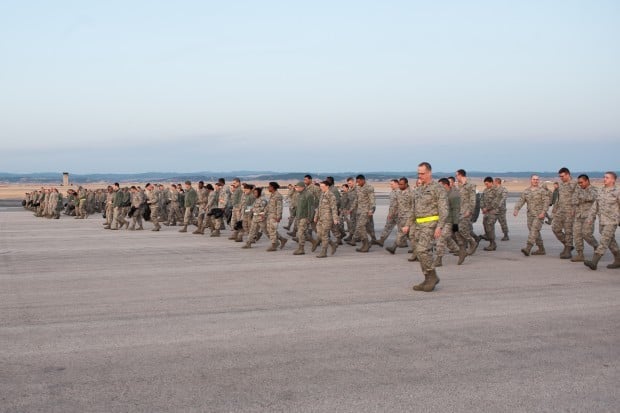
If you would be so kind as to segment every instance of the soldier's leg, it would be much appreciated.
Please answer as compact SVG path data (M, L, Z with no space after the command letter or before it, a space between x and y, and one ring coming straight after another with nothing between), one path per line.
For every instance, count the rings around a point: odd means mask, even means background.
M552 221L552 231L556 237L562 244L566 244L566 235L564 231L565 223L565 215L559 211L555 213Z
M545 255L545 250L541 234L541 231L543 223L543 219L539 219L538 217L533 217L532 222L531 228L530 235L536 245L538 246L538 250L534 251L531 255Z
M471 223L470 219L465 217L461 217L458 224L460 237L463 241L465 246L468 250L469 255L473 254L476 250L477 244L476 240L473 238L470 227L471 227Z
M507 211L503 210L498 214L498 218L504 238L508 238L508 228L507 221L506 212Z
M436 277L432 250L434 242L434 234L436 226L436 223L426 223L424 224L416 224L416 247L415 251L420 264L421 269L426 279L420 284L414 286L414 290L421 291L432 291L439 280Z
M594 220L588 223L588 222L584 220L582 228L581 233L582 238L591 246L595 249L598 247L598 242L595 237L594 234Z
M370 215L369 217L367 214L366 227L366 233L370 236L371 240L375 240L376 238L374 222L374 215Z

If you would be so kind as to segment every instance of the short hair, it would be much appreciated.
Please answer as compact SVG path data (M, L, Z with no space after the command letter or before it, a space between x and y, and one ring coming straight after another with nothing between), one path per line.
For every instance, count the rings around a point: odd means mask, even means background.
M120 185L117 181L116 183L115 181L114 186L119 187L120 187Z
M305 176L304 174L304 178L310 179L311 180L313 179L311 175L310 174L306 174Z
M218 178L218 183L222 185L223 187L225 184L225 178Z
M589 181L589 176L586 174L582 174L578 176L578 179L583 179L587 181Z
M488 182L493 183L493 178L490 176L486 176L488 177L485 177L483 182L486 182L484 183Z
M150 181L149 183L147 183L145 187L149 187L151 185Z
M187 185L191 185L191 181L190 180L186 180L185 183Z
M558 174L569 174L570 176L570 172L568 168L564 167L563 167L559 169Z
M328 182L328 186L333 186L334 184L334 178L331 176L327 176L325 179L326 182Z
M214 188L213 185L210 183L209 183L205 186L207 190L212 190L213 192Z
M254 187L254 185L252 184L247 183L243 183L242 185L244 189L248 189L252 190Z
M432 171L432 168L430 163L426 162L421 162L422 163L418 164L418 167L425 167L428 171Z
M391 179L390 182L394 182L397 183L400 181L397 179Z
M463 169L458 169L456 172L456 174L461 176L466 177L467 175L466 171Z
M331 186L330 182L327 179L322 181L321 180L320 184L323 184L329 187Z
M496 177L495 179L494 177L494 181L497 183L501 183L500 184L502 183L502 179L498 177Z
M136 189L137 190L136 186L131 186L130 190L131 189Z
M356 180L366 180L365 176L362 174L360 174L356 176Z
M241 183L241 182L240 178L236 177L231 180L234 182Z
M442 178L437 181L441 184L450 186L450 181L446 178Z
M254 187L252 190L257 193L259 197L262 195L262 187Z
M177 187L177 185L176 184L172 184L171 187L176 189Z
M351 176L350 176L348 177L347 177L346 181L348 182L356 180Z
M269 182L268 186L269 186L275 189L276 190L277 190L281 187L280 186L277 182L273 181L272 181L270 182Z
M197 183L199 184L203 184L204 186L204 180L203 182L202 180Z
M615 180L617 180L617 174L613 171L606 171L605 174L607 174L611 175L614 179Z
M404 177L400 177L402 178L399 178L399 182L402 181L404 181L407 185L408 183L408 178Z

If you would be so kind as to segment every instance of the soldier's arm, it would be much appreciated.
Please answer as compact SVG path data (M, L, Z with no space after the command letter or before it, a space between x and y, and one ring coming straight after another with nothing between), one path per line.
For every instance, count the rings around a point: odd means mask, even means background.
M526 199L525 192L524 192L522 193L521 193L520 197L516 204L515 204L513 216L517 216L519 211L525 203Z

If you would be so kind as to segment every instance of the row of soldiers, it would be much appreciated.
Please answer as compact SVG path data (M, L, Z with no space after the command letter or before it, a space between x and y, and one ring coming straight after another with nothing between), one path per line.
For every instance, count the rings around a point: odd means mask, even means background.
M558 170L559 181L557 191L557 199L553 200L553 193L543 186L538 175L531 175L530 185L521 195L515 206L514 213L515 218L523 206L527 204L527 223L529 232L526 244L521 251L525 256L546 254L540 231L551 204L553 205L552 216L552 230L557 239L564 245L560 255L560 259L569 259L573 262L582 262L592 270L596 270L599 261L608 248L614 256L614 261L606 267L611 268L620 268L620 250L615 239L615 232L620 220L620 191L616 186L617 174L611 170L604 173L603 187L598 189L591 184L589 177L585 174L579 175L576 181L572 178L569 168L563 167ZM584 241L594 248L592 259L586 261L584 253ZM600 241L594 237L594 223L598 216L599 222ZM576 250L576 256L572 255L572 250ZM538 248L532 251L534 244Z
M105 201L105 193L103 189L89 190L79 185L78 190L68 189L65 197L56 187L48 188L43 187L36 191L26 193L22 203L24 207L33 211L36 216L50 218L59 219L62 211L66 215L73 216L77 219L83 219L92 214L102 212Z
M310 175L288 188L289 220L284 228L298 245L293 254L304 255L306 242L311 243L313 251L321 245L320 258L326 257L328 248L334 253L343 241L353 246L361 245L356 251L366 253L374 245L384 246L389 253L395 254L397 249L410 246L410 261L419 260L425 275L425 282L417 286L420 291L432 291L438 279L434 268L442 266L442 258L448 250L458 255L458 264L462 264L467 256L474 254L481 240L488 240L486 251L496 251L495 225L499 220L504 242L509 240L506 218L507 191L499 178L485 177L485 188L479 201L483 219L484 235L476 235L473 231L477 202L476 187L468 181L466 170L459 169L454 177L432 181L430 164L424 162L418 166L418 179L412 189L406 177L391 180L390 204L385 226L379 238L375 236L373 217L376 209L374 189L362 175L350 178L339 188L335 187L333 178L328 177L317 186ZM166 225L182 224L181 232L187 232L189 224L197 226L193 234L203 234L208 228L212 237L220 236L220 232L228 222L232 230L229 239L245 243L243 248L250 248L266 233L270 243L268 251L282 250L288 240L277 231L282 218L283 200L278 182L270 182L266 189L268 196L264 196L263 189L236 179L228 187L221 178L213 185L200 182L195 190L189 180L183 186L174 184L167 188L162 185L147 184L145 191L138 187L123 189L117 184L109 187L105 203L106 229L143 229L142 218L149 210L154 232L161 230L160 222ZM565 246L560 258L570 258L573 262L583 261L593 270L608 246L616 258L609 268L620 268L620 259L614 237L618 216L618 205L604 199L616 197L615 173L605 173L605 189L598 195L585 175L580 175L576 183L572 182L569 171L563 167L560 171L559 197L554 206L553 232ZM529 236L523 255L545 255L540 230L552 198L551 192L539 183L539 177L532 175L530 187L525 190L515 206L514 215L527 203ZM606 229L600 243L593 238L594 218L600 216L601 230ZM583 239L596 249L593 259L585 261L583 254ZM395 227L397 234L393 245L384 245ZM577 255L572 257L573 237L577 248ZM435 226L430 238L427 226ZM424 206L433 203L432 212ZM538 245L538 250L532 251L533 245Z

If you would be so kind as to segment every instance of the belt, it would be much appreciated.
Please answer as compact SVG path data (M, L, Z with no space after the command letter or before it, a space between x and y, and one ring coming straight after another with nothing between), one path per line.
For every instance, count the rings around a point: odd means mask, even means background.
M416 223L425 223L429 222L438 221L439 220L439 216L437 215L432 216L422 217L416 218Z

